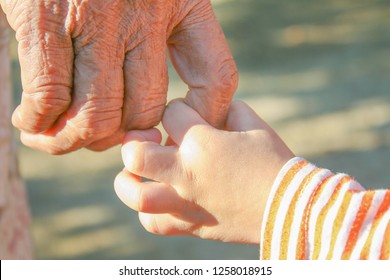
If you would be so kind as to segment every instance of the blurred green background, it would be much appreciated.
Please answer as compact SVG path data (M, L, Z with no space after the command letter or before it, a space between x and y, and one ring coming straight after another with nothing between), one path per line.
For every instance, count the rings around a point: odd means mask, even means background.
M245 100L276 130L295 153L334 171L349 173L368 188L390 187L389 167L390 163L390 0L325 0L321 1L299 0L213 0L213 5L228 40L240 72L240 82L236 97ZM27 185L31 207L36 258L41 259L258 259L258 248L254 245L227 244L182 237L160 237L149 234L139 224L136 213L126 208L115 195L113 189L113 180L122 167L119 147L99 154L84 150L63 156L52 156L20 146L20 165L22 175ZM185 95L186 89L170 67L170 84L169 99ZM18 64L14 45L13 52L13 70L15 97L17 103L21 90Z

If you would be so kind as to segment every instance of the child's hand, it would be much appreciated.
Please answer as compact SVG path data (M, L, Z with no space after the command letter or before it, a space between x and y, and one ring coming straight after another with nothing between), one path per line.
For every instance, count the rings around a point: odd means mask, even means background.
M126 137L122 151L125 168L115 179L115 189L117 194L126 205L139 212L140 221L147 230L153 233L163 235L189 235L203 238L230 242L259 243L260 230L263 213L272 183L282 166L294 155L273 130L250 109L245 103L237 101L232 104L226 124L227 131L218 130L210 126L193 110L181 101L175 101L167 106L163 120L164 127L177 146L161 146L161 133L156 129L129 132ZM141 182L141 176L154 180L156 182Z

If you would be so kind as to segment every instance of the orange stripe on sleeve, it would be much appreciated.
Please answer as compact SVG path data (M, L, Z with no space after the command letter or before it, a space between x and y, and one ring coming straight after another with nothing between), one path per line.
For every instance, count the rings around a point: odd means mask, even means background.
M375 192L373 191L367 191L364 195L359 209L357 214L350 231L341 259L349 259L355 246L362 226L368 211L370 209Z
M288 258L287 257L288 249L289 245L289 241L291 232L291 227L295 214L296 205L299 198L304 189L307 185L312 179L320 170L321 169L314 169L306 176L295 193L292 199L289 207L284 221L282 233L280 250L279 259L283 260Z
M390 191L387 191L383 200L380 207L379 207L377 212L374 218L371 229L369 235L360 255L360 259L368 259L370 254L372 240L373 236L382 216L390 207Z
M302 168L309 163L305 161L299 161L293 165L284 177L277 190L273 199L267 219L264 234L262 246L262 259L266 260L270 259L271 255L271 244L273 232L275 221L280 204L283 196L286 190L295 176Z
M319 182L319 184L313 193L308 203L305 208L304 214L304 218L301 223L299 236L298 238L297 247L296 252L297 250L296 258L300 260L306 259L309 257L306 255L307 251L308 227L308 221L309 219L312 206L317 202L324 188L324 187L332 176L328 176L321 182Z
M325 220L329 211L335 203L340 192L341 188L343 185L351 180L351 178L347 176L344 176L338 183L335 189L334 190L332 195L328 202L320 212L316 225L315 230L314 246L313 259L318 259L321 251L322 233Z
M385 233L381 250L380 259L383 260L390 260L390 223L388 223L387 228L386 227Z
M331 260L333 256L333 252L335 248L336 241L343 223L352 197L357 191L350 190L346 192L342 202L338 210L338 212L334 221L333 226L331 240L330 246L328 254L326 258Z

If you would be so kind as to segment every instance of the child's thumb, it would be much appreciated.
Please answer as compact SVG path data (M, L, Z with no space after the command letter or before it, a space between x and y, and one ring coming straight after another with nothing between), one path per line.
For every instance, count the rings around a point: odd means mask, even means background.
M246 131L262 129L268 129L269 127L245 102L238 100L232 102L228 115L226 123L225 128L230 131Z
M199 125L205 125L210 126L196 111L189 106L181 99L175 99L169 103L165 110L162 122L163 125L170 138L178 145L180 145L185 135L192 126Z

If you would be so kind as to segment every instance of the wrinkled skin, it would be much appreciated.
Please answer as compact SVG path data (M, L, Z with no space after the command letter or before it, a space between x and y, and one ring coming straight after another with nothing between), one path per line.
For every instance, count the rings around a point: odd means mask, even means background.
M22 101L13 114L13 124L22 131L21 140L25 145L54 154L62 154L86 147L95 150L104 150L121 142L125 131L133 129L146 129L159 124L165 108L168 81L167 66L167 49L174 66L182 79L190 88L184 100L212 125L219 126L223 123L237 84L237 70L222 31L214 15L210 2L205 0L68 0L0 0L3 9L19 43L19 53L23 90Z

